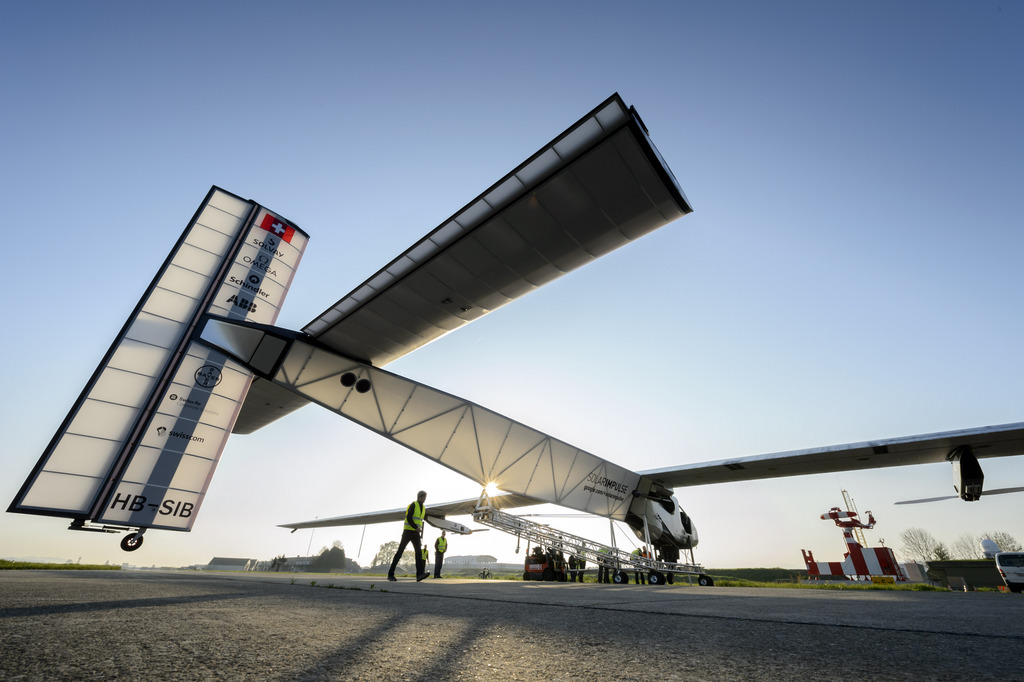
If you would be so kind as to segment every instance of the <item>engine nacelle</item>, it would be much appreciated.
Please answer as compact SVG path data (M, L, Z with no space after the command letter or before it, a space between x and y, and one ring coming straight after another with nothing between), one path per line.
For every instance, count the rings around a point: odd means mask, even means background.
M954 487L960 498L966 501L976 501L983 495L984 475L977 458L974 454L971 446L967 445L955 448L947 455L947 459L953 463L953 471Z

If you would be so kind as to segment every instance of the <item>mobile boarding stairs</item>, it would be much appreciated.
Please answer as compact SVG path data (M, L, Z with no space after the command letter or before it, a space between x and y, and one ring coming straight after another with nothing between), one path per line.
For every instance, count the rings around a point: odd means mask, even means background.
M612 581L617 584L629 583L629 570L647 573L648 582L652 585L665 584L672 576L681 575L686 576L689 582L695 576L699 585L706 586L713 585L713 581L700 564L666 562L640 556L552 528L497 509L491 505L488 495L483 493L472 515L475 522L515 536L526 543L527 547L538 545L563 552L564 556L575 555L599 566L609 566L612 570Z

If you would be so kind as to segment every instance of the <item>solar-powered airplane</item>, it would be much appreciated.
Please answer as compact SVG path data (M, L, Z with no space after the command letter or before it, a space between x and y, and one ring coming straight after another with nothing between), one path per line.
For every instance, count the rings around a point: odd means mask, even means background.
M978 500L984 489L979 459L1024 453L1024 423L875 441L636 472L462 398L383 370L388 363L599 257L689 213L691 206L638 115L616 93L299 331L273 326L308 240L307 233L281 215L216 187L212 188L7 511L70 518L70 529L128 533L120 544L127 552L139 548L148 529L191 530L229 434L248 434L313 402L503 494L489 497L495 506L509 508L548 502L623 522L666 557L697 545L697 530L672 492L678 487L785 476L947 461L953 464L955 490L963 500ZM392 511L292 524L291 529L392 519ZM445 516L473 511L463 502L427 507L431 522L459 531Z

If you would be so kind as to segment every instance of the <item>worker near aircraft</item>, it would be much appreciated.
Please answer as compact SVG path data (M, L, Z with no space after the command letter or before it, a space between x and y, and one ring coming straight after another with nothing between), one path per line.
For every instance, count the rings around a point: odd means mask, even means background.
M570 582L583 582L583 569L585 565L585 561L583 557L574 553L569 556L568 565L570 576Z
M579 553L581 554L576 555L576 564L578 580L580 583L584 582L584 578L586 565L586 559L584 553Z
M421 549L422 558L424 566L424 572L426 572L426 566L429 561L429 557L428 550L427 546L424 544Z
M611 556L611 550L607 547L602 547L598 552L599 556L598 561L598 574L597 583L611 583L611 569L612 565Z
M645 571L637 564L635 564L634 578L636 584L647 584L647 576ZM648 557L647 549L634 549L631 554L633 555L634 560Z
M416 565L417 582L430 576L425 569L425 561L421 552L421 540L425 515L425 509L424 504L427 496L427 492L420 490L417 495L417 499L408 506L404 521L403 532L399 545L389 570L387 580L396 582L395 571L407 545L411 543L413 547Z
M658 560L669 563L678 563L679 559L679 549L671 545L667 545L659 549L658 556ZM674 584L674 574L670 571L665 573L667 584Z
M441 577L441 572L444 559L444 555L447 549L448 543L446 537L446 531L442 530L441 536L437 538L434 545L435 555L434 578L439 580Z

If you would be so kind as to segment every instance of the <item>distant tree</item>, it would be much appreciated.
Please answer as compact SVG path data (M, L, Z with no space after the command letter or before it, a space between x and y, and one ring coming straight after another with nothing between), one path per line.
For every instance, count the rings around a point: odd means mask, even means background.
M322 552L310 565L310 570L314 572L328 572L332 569L337 569L344 570L346 567L346 559L344 550L336 546Z
M1001 531L986 533L981 536L992 540L999 546L1001 551L1013 551L1015 552L1024 551L1021 544L1011 534Z
M951 546L950 550L954 558L966 560L981 559L980 539L968 533L962 533Z
M936 558L935 551L939 544L937 540L926 530L919 528L910 528L900 534L900 537L903 543L902 553L909 558L927 561Z
M399 542L397 541L390 541L381 545L372 562L373 567L384 564L390 564L391 561L398 548Z
M933 548L933 559L941 561L947 561L953 558L950 551L945 544L940 542Z

